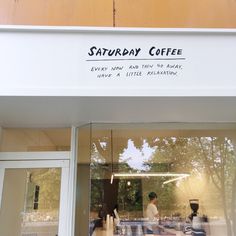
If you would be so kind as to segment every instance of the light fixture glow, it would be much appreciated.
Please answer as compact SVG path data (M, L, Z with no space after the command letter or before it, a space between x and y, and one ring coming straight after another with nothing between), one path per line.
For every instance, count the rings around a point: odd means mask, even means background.
M152 173L148 172L150 173L112 173L111 178L111 184L113 183L113 179L116 177L175 177L175 178L168 180L164 182L163 181L163 185L179 180L190 176L190 174L184 173L178 173L166 172L162 173L160 172Z
M114 175L114 174L111 175L111 179L110 183L112 184L113 183Z
M179 177L183 178L189 176L189 174L183 173L176 173L166 172L162 173L161 172L157 173L113 173L113 178L116 177L172 177L181 178Z
M163 185L173 182L183 179L189 176L189 174L185 174L185 176L181 176L173 179L168 180L163 182Z

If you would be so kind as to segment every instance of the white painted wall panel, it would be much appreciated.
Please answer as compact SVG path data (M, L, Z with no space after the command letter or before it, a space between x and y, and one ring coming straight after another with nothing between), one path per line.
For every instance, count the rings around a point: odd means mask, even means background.
M73 28L41 28L37 27L25 28L13 27L9 30L4 26L0 30L0 63L1 67L0 76L0 95L14 95L53 96L236 96L236 75L235 70L236 62L236 30L179 30L165 29L161 30L123 29ZM137 56L89 56L88 53L93 46L110 49L125 48L129 50L137 48L142 49ZM152 46L163 48L182 49L182 55L150 56L148 52ZM164 70L178 73L174 75L156 75L147 76L148 72L159 73ZM116 76L117 72L111 71L111 67L123 67L120 76ZM105 73L91 72L91 68L107 68ZM125 76L131 72L141 72L142 76ZM168 64L177 66L183 69L166 69ZM108 78L99 78L99 74L113 74ZM152 69L142 69L142 65L153 65ZM159 69L158 65L162 64L163 68ZM139 69L128 69L132 66Z

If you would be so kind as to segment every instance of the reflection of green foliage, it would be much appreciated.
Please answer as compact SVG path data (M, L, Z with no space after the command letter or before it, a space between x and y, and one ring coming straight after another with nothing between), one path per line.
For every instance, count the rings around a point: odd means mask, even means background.
M125 179L121 179L119 182L118 193L118 201L119 209L122 210L134 211L138 211L142 210L142 188L141 184L142 184L140 179L128 179L130 180ZM127 185L128 181L130 182L130 186Z
M119 145L119 149L116 154L118 156L123 153L127 146L128 140L132 140L136 148L142 152L145 143L155 150L153 155L141 165L145 165L147 170L151 172L167 172L188 173L195 179L202 175L206 180L206 184L204 196L208 197L207 205L218 209L224 216L227 222L228 236L236 235L236 162L235 153L232 141L226 137L160 137L156 136L150 137L142 137L140 134L140 137L129 137L123 139ZM134 184L133 189L127 192L124 178L120 180L119 191L119 203L124 205L123 209L130 206L134 207L135 192L144 191L140 194L144 197L144 201L147 201L146 197L150 191L156 191L159 197L158 209L164 214L170 214L176 212L186 212L188 206L187 198L184 203L176 197L177 182L173 182L168 184L163 187L162 183L169 178L159 178L142 179L142 187ZM109 155L109 139L107 139L107 144L101 148L96 148L96 160L100 159L101 156L106 157ZM118 165L115 169L120 172L134 172L138 171L132 168L125 162ZM97 165L96 174L101 177L106 175L105 173L111 170L109 166L107 171L100 169ZM102 158L99 163L105 160L107 158ZM233 222L233 227L230 226L230 222ZM99 146L99 142L94 146ZM197 185L192 188L198 188Z
M219 199L222 206L223 211L227 226L227 236L236 235L236 187L235 183L236 179L236 161L234 149L232 142L229 138L225 137L208 137L206 138L196 138L195 140L198 144L198 148L199 152L195 156L200 160L202 165L202 169L206 172L209 177L210 182L214 185L219 195ZM233 227L231 227L231 222L233 223Z
M208 180L208 189L206 189L206 194L208 194L208 190L213 188L217 191L213 194L219 197L218 198L223 210L227 225L228 231L228 236L234 235L233 231L231 232L230 220L232 222L236 232L236 212L235 214L236 205L234 195L236 198L236 186L233 184L236 179L236 162L234 148L231 140L225 137L222 138L218 137L178 137L176 138L166 137L164 138L160 138L155 141L155 145L156 149L155 153L146 165L148 165L151 172L159 172L163 171L163 162L168 166L166 171L184 173L184 172L189 173L193 176L198 173L207 176ZM174 183L165 186L160 194L160 208L178 211L181 204L171 206L168 202L174 202L175 187ZM165 198L161 198L162 193L166 192ZM162 163L162 165L158 165L158 163Z
M59 209L60 192L61 178L61 173L60 169L57 169L52 168L48 169L41 169L31 170L31 180L35 185L39 185L40 186L39 199L39 210L48 210Z
M90 209L93 211L98 211L101 207L102 202L103 204L103 182L101 180L93 179L91 181L91 188L90 205Z

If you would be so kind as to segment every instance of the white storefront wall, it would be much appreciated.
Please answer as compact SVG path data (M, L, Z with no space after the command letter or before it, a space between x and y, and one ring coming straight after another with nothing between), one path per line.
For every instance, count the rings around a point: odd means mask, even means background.
M192 122L194 117L174 116L176 104L182 107L181 113L186 114L198 107L199 117L194 114L195 122L236 122L236 113L233 108L236 103L236 78L235 74L236 36L236 30L202 29L145 29L58 27L0 26L0 63L1 67L0 78L0 125L15 126L34 126L75 125L92 121L115 122L119 121L118 108L122 109L119 105L124 106L123 116L127 117L126 121L133 122L139 121ZM76 128L73 128L69 179L70 183L68 213L68 235L73 235L74 221L76 169ZM154 116L147 118L147 110L137 112L132 116L132 108L141 104L142 107L156 105L161 104L160 112L166 112L166 116L161 116L162 121ZM36 116L27 114L14 120L15 114L27 113L27 109L32 109L31 113L35 112ZM46 118L46 112L51 109L54 115L54 121ZM107 109L111 108L113 113L105 113L101 104L108 104ZM39 118L41 112L45 112L44 120ZM80 112L74 112L77 103ZM60 112L69 114L67 116L60 116ZM210 115L211 113L217 117L214 121ZM15 111L15 107L22 108L22 111ZM168 119L172 112L174 119ZM132 118L139 116L141 120L136 120ZM170 103L169 110L164 107ZM66 105L72 104L69 110ZM203 111L198 105L204 106ZM92 109L96 111L94 117ZM211 112L207 113L208 107ZM103 114L108 115L105 119ZM100 105L96 106L98 100Z
M23 96L27 95L36 96L236 96L235 66L236 44L236 30L170 29L119 29L105 28L31 27L1 26L0 31L0 51L1 79L0 96Z

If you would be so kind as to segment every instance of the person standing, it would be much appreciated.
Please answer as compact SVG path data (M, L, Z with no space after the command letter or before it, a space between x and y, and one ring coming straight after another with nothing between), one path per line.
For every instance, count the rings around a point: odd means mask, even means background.
M159 216L159 215L156 204L157 204L157 194L154 192L150 192L148 196L149 198L149 202L146 209L146 215L148 219L149 224L147 226L147 234L155 234L159 233L158 227L157 227Z

